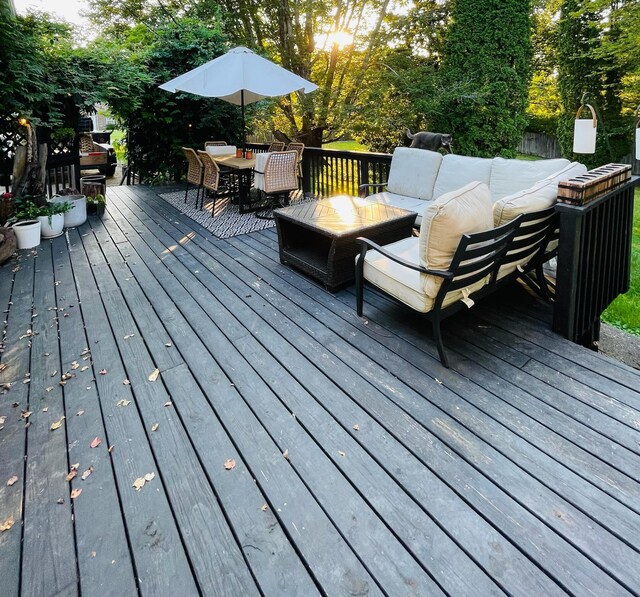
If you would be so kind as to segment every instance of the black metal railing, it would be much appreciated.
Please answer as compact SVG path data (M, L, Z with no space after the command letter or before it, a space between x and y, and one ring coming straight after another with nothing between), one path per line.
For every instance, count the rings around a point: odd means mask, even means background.
M630 290L631 247L635 186L640 184L640 177L633 177L630 182L583 206L558 203L556 208L560 215L560 231L553 327L554 331L575 342L594 348L599 336L601 314L617 296Z

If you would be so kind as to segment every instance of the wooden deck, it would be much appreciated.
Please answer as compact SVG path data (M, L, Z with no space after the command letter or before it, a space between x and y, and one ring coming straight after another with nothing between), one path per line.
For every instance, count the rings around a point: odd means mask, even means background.
M4 350L1 356L0 393L0 525L12 527L0 533L0 596L109 596L334 597L359 596L640 596L640 372L565 341L549 332L550 310L517 288L482 303L443 325L453 369L440 366L429 327L416 315L367 290L364 321L355 316L353 288L331 296L313 282L279 263L274 230L219 241L163 202L150 187L109 188L109 213L0 267L0 307L4 312ZM137 490L133 481L146 475L149 480ZM78 475L65 480L75 463Z

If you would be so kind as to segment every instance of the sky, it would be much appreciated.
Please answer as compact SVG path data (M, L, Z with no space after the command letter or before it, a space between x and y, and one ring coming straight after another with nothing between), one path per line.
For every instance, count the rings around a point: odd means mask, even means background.
M80 25L87 25L87 20L80 16L79 12L87 7L85 0L14 0L15 9L18 14L22 15L26 14L29 8L54 14L73 24Z

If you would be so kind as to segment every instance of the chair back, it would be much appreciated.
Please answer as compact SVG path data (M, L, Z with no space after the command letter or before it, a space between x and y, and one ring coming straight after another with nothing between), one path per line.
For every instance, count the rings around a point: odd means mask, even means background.
M220 170L217 164L211 155L205 151L198 150L198 155L203 165L204 170L203 174L202 183L205 188L212 191L217 191L219 183Z
M282 152L273 152L267 159L264 170L264 190L266 194L295 190L298 188L298 182L296 170L298 153L295 151L286 151Z
M91 135L87 133L80 135L79 140L79 151L82 153L89 153L93 151L93 140Z
M203 165L195 151L191 148L186 147L182 147L183 152L188 162L187 181L193 184L198 185L202 185Z
M303 153L305 147L304 143L295 142L291 142L287 147L287 151L290 151L295 150L298 154L298 158L301 162Z
M211 146L226 146L228 142L224 141L208 141L204 143L205 148Z
M285 143L283 142L276 141L272 141L267 151L270 152L279 152L283 151L285 147Z

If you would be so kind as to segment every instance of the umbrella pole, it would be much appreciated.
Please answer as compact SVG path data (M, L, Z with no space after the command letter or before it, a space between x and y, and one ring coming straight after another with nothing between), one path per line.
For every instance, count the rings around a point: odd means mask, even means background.
M246 155L246 141L245 118L245 113L244 94L244 90L241 90L241 108L242 130L242 149L243 157L247 156Z

